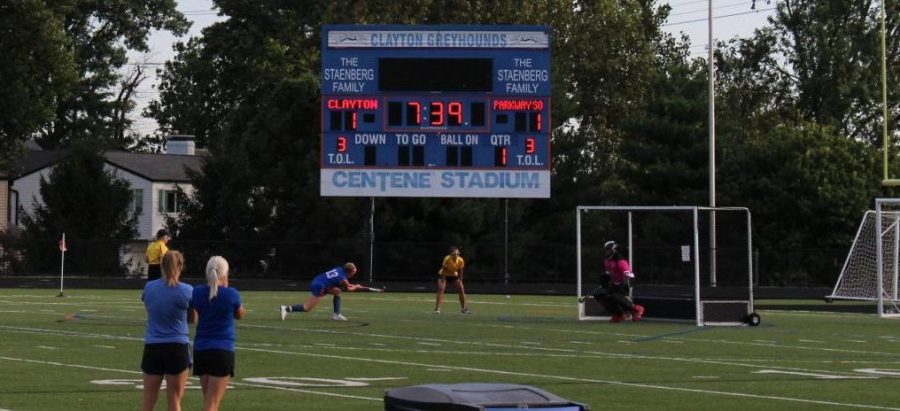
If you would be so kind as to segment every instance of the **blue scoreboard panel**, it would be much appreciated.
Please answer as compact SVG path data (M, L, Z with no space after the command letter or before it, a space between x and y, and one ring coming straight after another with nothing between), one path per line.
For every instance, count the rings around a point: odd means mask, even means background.
M550 29L542 26L476 26L324 25L322 34L321 121L321 195L326 196L404 197L550 198Z

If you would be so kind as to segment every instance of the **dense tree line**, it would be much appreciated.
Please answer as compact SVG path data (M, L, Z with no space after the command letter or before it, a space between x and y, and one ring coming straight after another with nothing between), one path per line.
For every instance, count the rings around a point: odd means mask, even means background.
M659 1L505 0L337 1L219 0L214 3L226 19L205 28L202 35L177 45L177 56L161 70L160 96L146 112L160 124L160 134L175 131L192 134L210 153L182 215L171 223L189 254L227 253L248 271L277 260L280 276L304 276L344 258L365 259L368 252L370 199L320 198L318 175L320 28L322 24L533 24L552 27L553 71L552 197L546 200L380 198L375 201L376 263L379 271L397 277L430 275L447 244L462 244L481 269L483 280L501 279L507 257L515 279L531 281L571 278L574 268L574 210L577 205L708 205L707 65L704 59L691 58L688 41L663 32L671 8ZM844 257L863 211L871 207L873 197L895 194L881 185L880 61L877 2L780 0L769 23L749 37L717 43L717 205L751 208L762 284L828 284L835 278L834 263ZM88 33L97 41L121 37L126 31L82 30L71 17L38 0L26 0L13 11L33 19L44 13L54 17L38 35L61 48L43 46L42 58L55 60L59 81L40 83L55 98L24 108L28 121L0 117L3 142L33 139L62 147L87 135L118 146L150 142L154 136L124 137L118 113L129 108L108 77L92 75L101 62L119 63L116 47L100 47L92 57ZM160 0L144 14L136 13L138 1L118 9L97 8L91 16L117 15L118 30L164 28L180 33L185 23L170 2ZM891 165L897 165L899 28L900 1L886 0L890 115ZM147 35L139 30L115 45L140 48ZM505 218L509 218L509 255L503 246Z

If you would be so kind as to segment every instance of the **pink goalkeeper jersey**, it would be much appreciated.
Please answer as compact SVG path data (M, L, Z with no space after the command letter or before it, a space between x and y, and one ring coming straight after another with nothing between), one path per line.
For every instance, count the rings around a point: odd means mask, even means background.
M620 284L624 282L627 277L634 277L629 264L627 260L623 259L608 259L604 261L604 269L611 274L612 284Z

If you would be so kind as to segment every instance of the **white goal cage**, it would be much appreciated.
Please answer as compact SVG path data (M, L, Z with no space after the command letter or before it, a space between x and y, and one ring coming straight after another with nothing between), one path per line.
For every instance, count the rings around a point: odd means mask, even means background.
M759 325L759 316L754 312L751 214L747 208L738 207L658 206L577 206L576 211L577 247L577 292L579 296L590 295L593 288L599 285L599 275L603 273L601 250L605 241L616 240L620 251L629 261L635 274L634 301L646 308L645 318L657 320L692 321L699 325ZM589 298L578 304L578 317L583 320L609 319L609 315L596 300Z
M877 302L877 316L884 318L900 318L900 312L898 294L898 275L900 271L900 199L878 198L875 202L875 211L866 211L860 224L852 245L832 293L825 298L829 301L835 299L869 301Z

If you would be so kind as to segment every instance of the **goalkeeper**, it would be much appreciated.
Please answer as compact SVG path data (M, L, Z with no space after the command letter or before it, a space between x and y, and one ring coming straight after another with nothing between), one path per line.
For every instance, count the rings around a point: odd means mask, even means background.
M634 304L630 296L634 280L634 276L629 263L618 251L616 241L609 241L604 244L602 252L604 263L604 273L601 277L601 285L591 293L592 297L600 303L611 315L610 322L620 322L625 319L625 315L630 313L633 321L641 321L645 310L643 306ZM581 297L578 302L583 302L586 297Z

